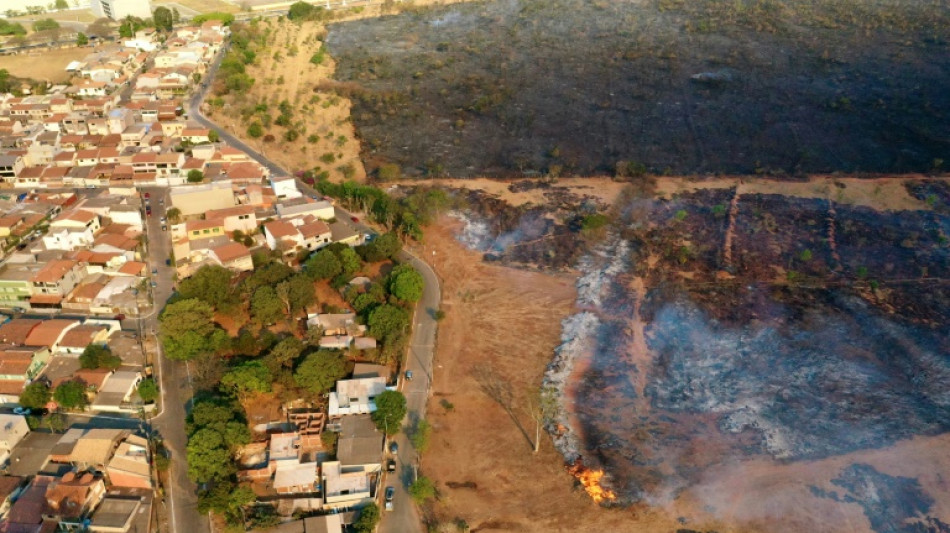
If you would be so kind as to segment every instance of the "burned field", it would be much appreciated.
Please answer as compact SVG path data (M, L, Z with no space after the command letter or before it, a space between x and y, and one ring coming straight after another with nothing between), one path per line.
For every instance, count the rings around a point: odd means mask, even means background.
M590 1L578 0L496 0L409 11L397 16L334 24L326 41L338 64L336 89L353 98L353 116L371 169L385 163L398 164L406 175L506 176L536 173L582 175L612 173L618 168L674 173L717 172L926 171L949 159L950 67L950 6L941 1L771 0L766 2L699 0Z
M725 481L710 482L710 469L768 458L792 471L798 466L880 449L897 468L921 459L902 456L900 442L950 433L950 286L947 282L950 265L950 216L926 208L915 211L880 211L824 199L745 193L739 188L705 189L667 199L630 199L620 210L619 233L601 244L600 254L588 254L586 271L603 273L595 284L579 283L583 312L565 321L564 343L546 383L566 390L561 418L549 427L564 455L604 469L620 503L649 502L660 505L698 498L698 485L718 487L712 493L729 493ZM817 478L795 473L775 494L788 492L790 501L819 497L843 505L859 505L874 531L943 531L948 517L933 513L934 500L945 507L944 495L922 488L909 478L880 493L882 505L872 503L874 483L885 483L887 477L870 467L845 463L842 469ZM773 510L774 530L805 531L788 525L821 523L828 516L800 514L801 502ZM738 511L708 504L692 518L734 521ZM575 367L569 381L559 384L555 378L571 356ZM612 268L621 254L629 269ZM938 449L926 459L936 461L946 450ZM806 491L799 478L811 481L813 489Z

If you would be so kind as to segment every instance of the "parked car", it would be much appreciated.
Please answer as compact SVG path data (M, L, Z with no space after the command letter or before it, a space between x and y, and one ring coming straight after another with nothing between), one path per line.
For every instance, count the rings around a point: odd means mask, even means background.
M157 287L158 285L156 281L152 281L150 284L153 288Z
M395 489L393 486L387 486L385 493L385 510L392 511L394 507L393 504L393 500Z
M406 370L405 375L405 379L408 381L412 381L413 377L413 374L411 370Z
M356 223L359 223L359 218L354 216L350 218L352 219L351 220Z
M118 314L114 316L113 319L118 321L122 321L126 319L126 315L122 314Z
M153 268L152 270L152 274L157 276L158 272L157 268Z
M166 266L171 266L171 258L167 258L165 261Z
M23 415L25 416L31 414L31 410L27 408L21 407L17 407L13 409L13 413L19 415Z
M390 453L394 456L398 454L398 444L394 441L392 442L391 442L389 447Z
M390 472L395 472L396 470L396 462L394 459L390 459L387 464L387 471Z
M167 231L167 226L164 224L163 223L161 227L162 231Z
M143 195L143 196L145 199L149 199L150 197L150 193L146 192Z

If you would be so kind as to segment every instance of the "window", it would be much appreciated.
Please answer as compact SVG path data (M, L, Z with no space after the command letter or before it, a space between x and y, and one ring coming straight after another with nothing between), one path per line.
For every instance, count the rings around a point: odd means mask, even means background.
M208 229L204 229L203 232L205 234L209 234L210 232L210 230Z

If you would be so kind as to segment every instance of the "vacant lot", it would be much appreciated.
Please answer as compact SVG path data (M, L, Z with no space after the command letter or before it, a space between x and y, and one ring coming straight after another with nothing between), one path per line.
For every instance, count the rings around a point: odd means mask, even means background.
M618 160L634 161L658 172L751 172L771 169L782 172L927 170L948 157L950 94L942 90L950 80L950 18L946 2L864 2L829 0L773 0L766 2L648 0L641 2L591 2L579 0L518 0L458 5L334 25L327 42L339 65L337 75L354 99L354 114L371 168L387 160L401 165L406 173L463 177L519 174L525 172L589 174L613 172Z
M316 84L330 76L335 68L332 59L320 52L325 31L322 24L316 22L296 23L286 20L266 19L247 26L247 34L253 36L249 47L256 55L254 62L246 67L247 74L255 80L248 90L227 91L222 80L216 80L215 88L219 94L225 93L209 111L210 118L291 172L314 169L334 179L346 177L361 179L364 175L359 157L359 145L350 118L349 101L335 94L315 91ZM255 123L262 126L261 136L254 138L247 131ZM322 57L318 64L311 60L316 54ZM288 117L286 121L280 120L281 115Z
M64 69L71 61L81 59L94 51L93 47L75 47L64 49L48 50L25 54L0 56L0 69L5 69L15 76L40 80L48 80L54 83L66 82L70 76Z

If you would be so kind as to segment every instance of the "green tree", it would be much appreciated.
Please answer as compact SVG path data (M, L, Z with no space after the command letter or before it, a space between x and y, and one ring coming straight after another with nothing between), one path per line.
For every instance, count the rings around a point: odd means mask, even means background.
M157 382L151 378L146 378L140 382L137 388L137 392L142 401L147 404L155 401L159 395L159 388Z
M435 486L431 479L424 476L420 476L410 485L409 490L410 495L417 504L421 505L430 499L434 498L436 494Z
M58 29L60 27L59 23L54 20L50 18L42 19L34 22L33 27L34 31L38 32L42 31Z
M342 269L341 275L347 278L351 278L361 267L361 262L360 258L354 249L348 246L339 251L338 256Z
M397 298L404 301L413 303L419 301L422 297L424 286L424 280L421 274L408 265L400 265L399 270L391 278L389 286L390 292Z
M255 392L261 393L271 391L271 386L272 376L270 371L261 361L250 361L237 366L233 368L222 377L221 382L222 387L237 395L242 402L245 401L250 393Z
M220 138L219 134L217 130L211 129L208 134L209 141L213 143L214 143L218 142Z
M402 244L398 236L392 232L388 232L379 236L372 242L366 245L359 247L357 250L366 261L371 262L376 262L392 258L397 255L402 249Z
M399 179L401 176L401 169L399 165L394 163L388 163L380 166L377 170L377 176L382 181L393 181Z
M424 453L428 447L432 431L432 426L427 420L420 420L410 436L410 440L413 446L418 453Z
M371 533L374 531L380 520L380 513L379 508L375 503L371 503L359 510L359 517L353 525L354 530L358 533Z
M174 224L180 223L181 213L180 208L175 207L171 207L166 213L167 218Z
M235 18L233 14L221 12L211 12L198 15L192 18L192 24L196 25L200 25L207 21L212 20L220 21L223 25L228 26L234 22Z
M68 2L65 0L55 0L54 5L55 9L59 10L68 9L69 7Z
M56 389L53 394L53 398L57 404L68 409L84 409L89 403L86 394L86 386L83 382L76 380L72 380L61 383Z
M376 410L371 415L372 419L378 429L385 431L387 435L394 435L398 433L401 422L407 413L406 398L401 392L397 391L386 390L380 394L375 399Z
M304 20L310 17L316 9L316 6L303 1L299 1L292 4L287 15L288 19L296 21L300 20Z
M122 362L118 356L113 355L109 347L105 345L97 344L90 344L84 350L79 359L81 368L86 369L97 369L101 368L113 370L121 366Z
M264 363L274 375L278 374L281 370L293 367L296 360L301 354L304 348L304 343L295 337L291 336L282 340L276 345L264 359Z
M410 320L408 312L401 308L390 304L386 304L375 308L370 312L368 322L370 334L377 339L385 339L392 336L397 336L401 334L408 328Z
M298 386L308 391L315 397L323 394L331 389L337 381L346 375L345 361L341 352L334 350L319 350L316 352L309 354L299 366L294 374L294 379Z
M181 360L189 360L200 353L212 350L215 327L213 321L213 309L208 303L192 298L177 301L166 306L160 317L160 328L164 350L169 358Z
M285 281L278 284L276 290L278 296L284 304L287 311L288 316L304 309L315 302L315 294L313 282L308 276L301 274L297 274Z
M199 429L189 439L186 449L188 468L188 476L197 483L205 483L216 480L224 480L231 476L236 470L232 461L232 457L223 435L219 432L212 429Z
M265 285L258 288L254 293L251 299L251 313L255 320L262 325L270 325L275 323L284 315L283 306L274 288L268 285Z
M256 139L262 137L264 133L262 124L258 121L253 121L249 126L247 130L247 134L251 137Z
M342 265L338 257L330 250L325 249L319 251L314 254L305 262L304 267L305 272L312 278L316 280L321 280L330 279L340 274L343 269Z
M77 46L83 46L87 45L89 41L88 37L85 33L81 32L80 31L77 35L76 42Z
M171 31L173 26L173 14L167 7L162 6L155 9L153 13L153 19L156 29L160 31Z
M217 265L205 265L200 268L191 276L180 283L178 291L181 298L188 299L197 299L210 304L213 308L218 309L232 303L235 297L231 290L232 272L225 268Z
M179 23L181 18L179 12L176 7L172 9L172 14L173 24L175 24Z
M26 386L24 390L20 395L18 403L23 407L30 409L43 409L48 404L52 397L52 393L49 387L45 382L40 381L36 381Z
M127 20L120 24L118 31L121 38L131 39L130 38L134 37L135 31L131 22Z
M193 169L188 172L187 177L187 181L190 183L198 183L204 181L204 176L201 170Z
M69 423L65 414L61 413L50 413L44 420L46 426L54 433L60 433L69 428Z

